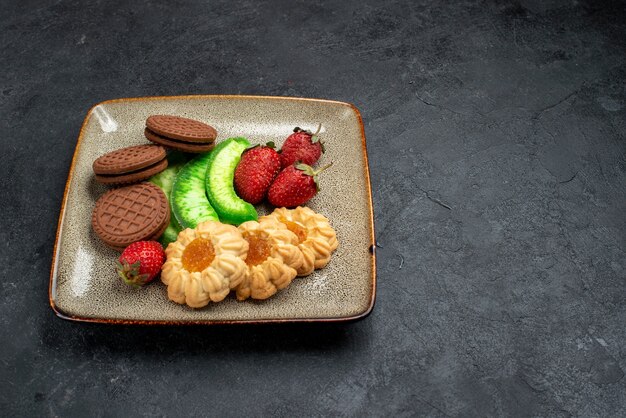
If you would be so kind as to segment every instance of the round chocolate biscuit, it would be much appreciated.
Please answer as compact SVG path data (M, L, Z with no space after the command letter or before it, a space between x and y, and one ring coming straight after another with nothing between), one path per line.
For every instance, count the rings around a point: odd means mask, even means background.
M170 222L170 210L166 196L160 188L152 183L145 182L110 190L98 199L92 213L92 227L96 234L102 239L104 243L113 248L119 250L136 241L157 239Z
M145 239L147 240L152 241L158 241L158 240L163 234L169 225L169 220L168 223L164 224L162 228L159 231L149 238ZM125 246L121 247L111 246L110 247L120 252L123 252L126 247Z
M159 173L168 167L168 162L166 158L154 164L137 171L133 172L116 175L100 175L96 174L95 177L98 182L105 184L126 184L135 183L149 178L154 175Z
M154 115L147 118L146 123L146 127L153 132L163 137L182 141L203 143L212 142L216 139L217 133L215 129L209 125L202 122L191 119L176 116L166 115Z
M136 171L152 165L166 158L166 151L162 146L150 144L131 146L113 151L103 155L96 159L93 163L93 170L96 175L117 175Z
M193 153L202 153L210 151L214 148L214 143L212 142L204 144L202 143L194 143L171 139L160 135L146 128L144 132L145 137L150 141L163 146L174 149L184 152Z

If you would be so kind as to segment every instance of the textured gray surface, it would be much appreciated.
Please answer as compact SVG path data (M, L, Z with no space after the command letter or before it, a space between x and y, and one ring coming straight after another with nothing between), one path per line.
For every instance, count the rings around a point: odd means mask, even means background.
M598 416L626 416L626 241L626 31L624 2L565 2L527 0L519 2L251 2L63 2L47 3L2 1L0 23L0 123L2 138L0 203L3 211L0 296L0 407L7 416L250 415ZM353 102L362 110L369 146L378 238L378 300L372 315L360 322L341 326L303 326L147 328L82 325L56 319L47 305L47 282L57 217L76 136L87 108L108 98L186 93L235 93L321 97Z

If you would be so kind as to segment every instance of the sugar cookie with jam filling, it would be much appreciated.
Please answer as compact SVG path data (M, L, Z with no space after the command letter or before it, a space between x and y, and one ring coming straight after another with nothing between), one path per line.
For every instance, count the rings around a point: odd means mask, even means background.
M245 261L248 267L246 276L242 283L236 288L236 292L238 300L244 300L250 297L254 299L267 299L278 291L287 287L297 275L297 269L303 264L303 256L297 245L299 241L296 235L273 219L269 218L258 222L254 221L243 222L239 227L243 237L248 243L249 247Z
M322 268L327 265L330 260L332 252L338 247L338 241L335 232L327 218L307 207L298 207L294 209L276 208L271 214L260 218L262 220L272 218L281 223L298 237L298 247L304 256L302 265L297 270L298 276L304 276L309 274L316 269Z
M169 244L165 251L167 258L162 269L161 280L167 286L169 299L180 304L186 304L194 308L200 308L206 306L210 301L220 302L229 294L230 290L241 284L245 277L247 270L247 266L244 260L248 250L248 242L244 240L239 230L234 226L212 221L208 221L199 224L195 229L186 229L180 232L176 241Z

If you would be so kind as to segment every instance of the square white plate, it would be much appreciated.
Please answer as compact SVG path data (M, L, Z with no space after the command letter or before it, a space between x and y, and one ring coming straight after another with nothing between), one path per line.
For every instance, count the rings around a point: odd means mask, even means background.
M363 123L358 110L351 104L327 100L277 97L243 96L175 96L109 100L96 105L89 111L81 128L65 190L56 238L49 290L50 304L58 316L72 320L111 323L170 324L201 323L240 323L310 321L341 321L362 318L370 312L374 305L376 280L372 199ZM320 122L323 127L320 136L327 150L318 164L333 162L333 167L320 175L321 191L306 205L328 217L335 229L340 244L329 265L305 277L295 279L290 286L267 300L239 302L232 296L219 303L212 303L201 309L194 309L168 301L166 287L158 280L139 290L128 288L116 275L114 261L120 254L102 244L91 228L91 215L96 199L108 189L95 181L91 165L98 156L119 148L148 142L143 135L146 118L153 114L172 114L206 122L218 130L217 141L236 136L246 136L252 144L274 141L278 148L296 126L314 131ZM258 207L260 215L267 210L263 207Z

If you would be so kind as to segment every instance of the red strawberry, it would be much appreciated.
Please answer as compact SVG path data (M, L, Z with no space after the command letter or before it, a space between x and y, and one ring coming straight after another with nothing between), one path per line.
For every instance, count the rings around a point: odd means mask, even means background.
M234 175L234 184L237 194L244 200L252 204L256 204L261 202L265 196L270 185L280 171L281 165L279 154L275 151L273 142L268 142L266 146L255 146L245 151L242 156L236 168Z
M117 272L124 282L136 288L152 281L160 272L165 259L165 254L160 243L155 241L139 241L131 244L123 251L116 263L117 267Z
M317 175L332 165L332 163L318 170L314 170L311 166L300 163L298 164L289 166L280 172L270 187L268 193L268 199L271 204L277 207L294 207L302 205L315 196L319 189L317 182Z
M307 130L303 130L298 127L294 128L294 133L287 138L280 151L281 165L283 169L299 161L305 164L312 165L317 162L324 151L324 147L322 143L319 139L318 133L321 128L321 123L316 132L312 133Z

